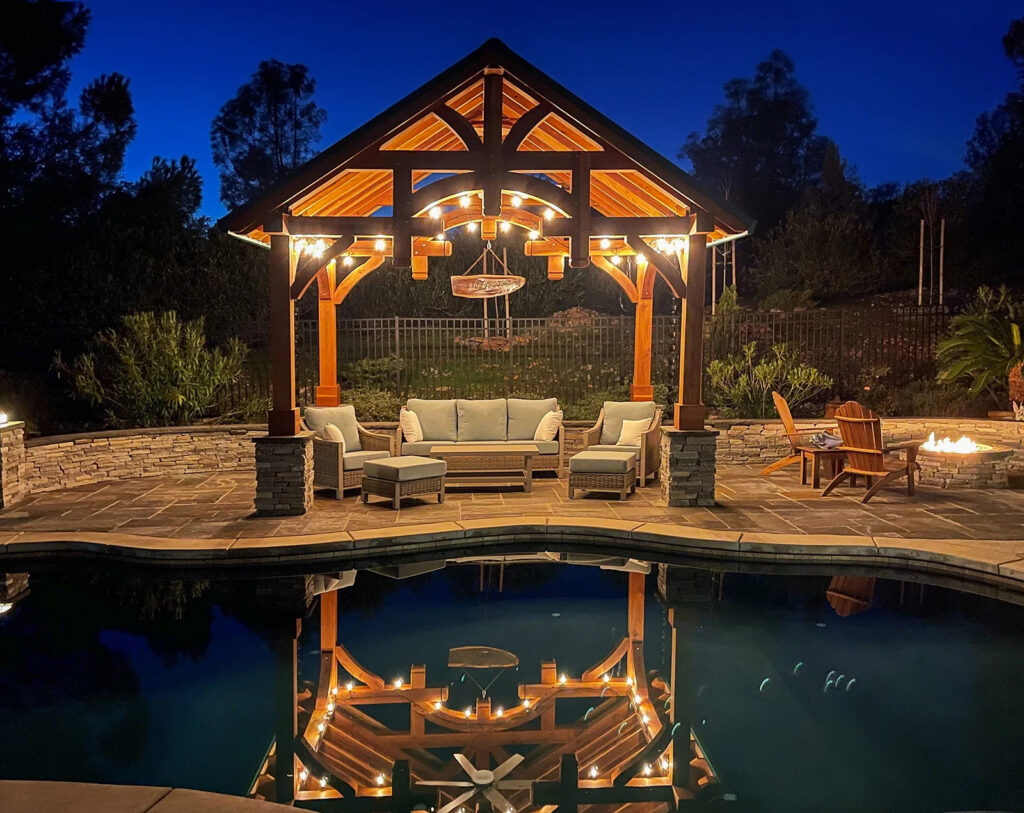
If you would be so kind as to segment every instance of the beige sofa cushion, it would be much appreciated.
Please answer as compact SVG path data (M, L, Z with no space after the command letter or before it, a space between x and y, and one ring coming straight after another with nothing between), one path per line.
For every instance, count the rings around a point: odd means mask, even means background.
M364 450L364 451L345 453L343 456L343 469L346 471L359 470L364 468L364 464L368 461L386 458L390 455L387 451L374 451Z
M528 399L508 398L507 402L508 406L508 439L514 441L518 440L529 441L533 440L540 421L547 413L558 410L557 398L543 399Z
M600 440L601 444L617 444L621 433L622 421L626 419L633 420L647 419L649 421L653 419L657 408L655 402L604 402L604 415Z
M344 438L345 447L348 452L361 451L361 443L358 431L358 425L353 405L341 405L332 407L325 407L307 406L303 413L303 421L308 429L322 436L324 428L328 423L333 424L340 429Z
M439 442L447 441L452 442L457 440L457 413L455 400L437 400L410 398L407 404L408 409L416 413L423 433L423 440Z
M458 423L457 430L457 440L461 442L496 441L503 441L507 439L507 403L505 399L472 400L460 399L456 402ZM424 439L433 439L425 434Z

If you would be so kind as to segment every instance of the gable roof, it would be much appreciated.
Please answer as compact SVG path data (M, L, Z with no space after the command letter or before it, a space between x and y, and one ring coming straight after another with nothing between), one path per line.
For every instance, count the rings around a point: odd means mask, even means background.
M712 215L718 237L752 231L755 224L748 216L702 189L690 175L494 38L298 168L273 189L222 217L217 226L233 233L265 241L261 227L266 217L279 211L294 214L356 214L365 216L390 203L390 171L345 168L358 155L369 148L450 151L465 149L458 134L447 124L430 118L438 103L445 103L472 121L476 108L475 89L487 68L503 68L508 90L502 116L510 123L541 101L552 107L546 140L538 123L535 144L524 140L521 150L600 151L605 144L635 164L635 169L602 173L595 170L592 207L608 215L661 216L699 211ZM334 210L312 211L307 204L323 190L332 191ZM340 176L351 172L344 198ZM433 173L422 171L413 175L414 184ZM547 172L549 179L564 186L557 172ZM429 126L421 124L415 132L407 128L429 119Z

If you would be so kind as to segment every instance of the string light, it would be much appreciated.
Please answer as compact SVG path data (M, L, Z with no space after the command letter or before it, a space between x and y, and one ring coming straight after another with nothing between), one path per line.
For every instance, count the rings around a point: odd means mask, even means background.
M477 225L475 221L473 221L466 224L467 231L471 233L475 233L477 229Z
M438 219L441 217L442 211L439 206L433 206L429 211L429 216L433 219Z
M527 698L523 700L523 705L524 709L529 709L531 705L531 702L529 698Z
M439 700L434 702L434 708L436 711L440 711L442 707L442 702Z
M647 260L646 256L642 253L637 253L636 258L636 262L639 264L646 264Z
M513 207L518 208L522 205L522 198L518 195L513 195L511 198L511 203Z
M467 719L471 717L472 711L471 707L466 707L464 711L464 714Z
M605 674L604 674L602 679L605 684L606 682L606 684L610 682L610 677L607 673Z
M332 695L337 695L339 690L337 686L335 686L332 690Z
M554 211L550 208L546 208L544 211L543 216L545 220L551 220L554 216Z
M308 771L304 768L300 771L299 776L300 782L305 782L308 777Z
M496 710L495 715L496 717L501 718L503 715L503 708L499 706Z
M621 263L621 257L618 255L613 255L611 259L611 261L615 266L619 266Z
M647 714L642 714L641 719L641 720L643 724L647 724L649 722L649 718Z
M375 251L383 251L386 249L387 245L386 241L383 239L377 239L374 244Z
M324 732L325 728L325 724L324 723L320 723L317 728L318 732Z
M378 786L383 786L386 780L386 776L382 773L378 773L375 780Z
M403 679L400 677L395 679L393 684L395 689L401 689L404 683Z
M599 244L601 249L608 249L611 244L610 240L607 238L602 238Z
M648 762L643 765L643 774L646 776L650 776L652 771L651 766Z
M511 223L507 221L502 221L500 225L500 229L503 233L507 233L511 227Z
M627 686L629 687L633 685L633 680L631 676L627 676L626 683Z
M345 689L349 692L351 692L352 691L354 687L354 683L352 681L348 681L345 685Z
M443 232L439 232L435 237L436 240L440 242L444 242L445 238L445 234Z
M529 238L532 242L532 240L537 240L539 236L539 231L535 230L531 230L529 233Z
M344 266L351 267L353 263L353 258L350 256L345 256L342 261Z
M563 673L563 675L562 673L559 678L559 682L562 686L563 685L567 683L567 675Z
M459 202L460 208L468 208L471 204L471 199L468 195L460 196Z
M325 788L328 782L326 775L325 777L320 778L320 786L321 788Z
M597 765L592 765L589 771L590 778L597 778L599 771Z

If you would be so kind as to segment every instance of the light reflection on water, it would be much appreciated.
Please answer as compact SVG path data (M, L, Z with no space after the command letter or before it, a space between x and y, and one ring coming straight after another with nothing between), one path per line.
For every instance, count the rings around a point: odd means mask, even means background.
M694 726L738 810L932 810L1024 808L1024 787L1018 767L1024 706L1024 613L1015 606L936 588L902 590L897 582L878 580L866 605L843 617L826 595L831 578L727 575L721 590L691 592L677 610L688 618L696 697ZM36 576L31 589L0 622L0 778L46 778L181 786L244 793L272 735L272 659L265 604L244 599L244 586L180 583L155 589L146 583ZM400 582L365 572L340 597L339 638L361 662L387 679L408 678L411 663L425 663L428 685L449 684L453 709L472 702L478 689L446 665L449 647L487 644L517 654L521 666L501 676L489 692L495 705L513 706L518 683L539 681L540 660L555 658L560 672L575 676L605 655L625 633L626 574L563 565L509 566L500 595L492 582L481 596L476 567L455 567ZM646 668L669 674L671 631L650 577L645 616ZM319 666L318 621L315 613L306 620L300 643L300 681L316 682ZM591 704L584 702L569 711L582 718Z

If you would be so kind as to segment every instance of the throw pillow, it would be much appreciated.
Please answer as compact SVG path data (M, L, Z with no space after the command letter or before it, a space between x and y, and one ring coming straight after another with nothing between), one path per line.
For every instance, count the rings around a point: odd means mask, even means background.
M420 422L416 413L404 407L401 408L399 421L403 436L406 442L413 443L419 442L423 440L423 434Z
M632 420L627 419L622 421L622 426L619 439L615 445L624 446L641 446L642 435L650 426L652 420L648 419Z
M323 439L328 441L342 443L344 446L344 437L342 432L339 427L332 423L326 423L321 433Z
M562 410L547 412L539 423L534 436L534 441L551 441L555 438L562 423L564 414Z

